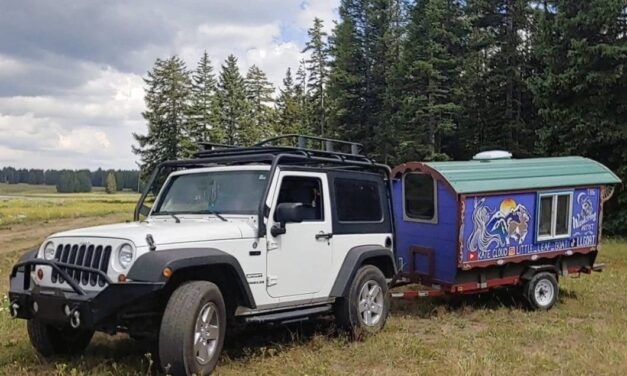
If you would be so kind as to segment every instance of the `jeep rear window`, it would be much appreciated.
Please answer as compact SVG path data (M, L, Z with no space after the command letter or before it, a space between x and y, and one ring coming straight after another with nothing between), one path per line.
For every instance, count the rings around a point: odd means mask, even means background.
M383 218L380 200L380 196L377 183L370 181L353 179L337 178L334 180L335 200L338 219L341 222L380 222Z
M267 171L259 171L249 170L247 171L221 171L185 174L172 177L162 193L159 202L153 215L170 214L209 214L213 212L231 214L256 214L267 182Z

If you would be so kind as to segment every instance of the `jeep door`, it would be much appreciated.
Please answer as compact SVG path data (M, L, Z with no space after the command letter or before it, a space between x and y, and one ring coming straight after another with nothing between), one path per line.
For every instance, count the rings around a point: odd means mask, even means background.
M280 171L268 221L267 286L268 294L274 298L310 294L320 291L327 280L333 257L333 245L330 200L327 177L325 173L298 171ZM280 223L277 219L277 204L293 204L299 207L298 215L302 217L300 222ZM282 227L281 234L272 235L272 226Z

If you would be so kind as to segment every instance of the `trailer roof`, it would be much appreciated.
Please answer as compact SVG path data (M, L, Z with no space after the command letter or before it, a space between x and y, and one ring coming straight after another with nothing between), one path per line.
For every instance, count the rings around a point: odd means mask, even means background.
M556 188L561 187L622 183L620 179L607 167L593 160L586 158L574 156L568 157L533 158L529 159L503 159L439 162L412 162L396 167L393 172L393 176L412 170L434 171L438 174L459 194L532 189Z

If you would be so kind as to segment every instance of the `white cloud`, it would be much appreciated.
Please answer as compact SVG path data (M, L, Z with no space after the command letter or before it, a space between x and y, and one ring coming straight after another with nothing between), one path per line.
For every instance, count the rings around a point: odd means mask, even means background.
M333 28L333 21L336 17L339 1L335 0L310 0L303 3L301 7L301 10L297 15L296 19L299 26L304 29L310 28L314 18L319 18L323 20L324 30L329 34Z
M216 75L228 54L236 54L243 74L254 63L264 70L277 89L288 67L296 68L302 57L303 42L315 16L323 18L327 31L331 30L339 0L250 0L183 1L174 3L154 0L92 2L74 6L29 0L4 2L0 14L0 155L0 166L10 164L19 167L62 168L135 168L136 158L131 152L132 132L145 133L145 124L141 116L144 106L143 77L156 59L178 54L187 62L189 69L193 69L205 49L212 59Z
M62 151L69 151L81 154L89 154L101 151L108 151L111 147L111 143L104 132L88 128L78 128L65 135L61 134L58 135L58 149Z
M21 73L25 70L21 63L17 60L0 54L0 77L7 77Z

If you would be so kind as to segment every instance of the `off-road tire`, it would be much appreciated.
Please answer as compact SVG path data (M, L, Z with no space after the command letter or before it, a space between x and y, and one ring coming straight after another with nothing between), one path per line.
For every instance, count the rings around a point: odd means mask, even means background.
M558 299L559 295L559 286L555 274L548 272L539 272L523 285L523 294L532 310L548 310L554 306Z
M205 281L194 281L182 285L175 290L168 301L161 323L159 335L159 357L162 367L166 373L174 376L195 374L199 376L210 374L216 366L223 347L226 327L226 313L224 299L219 289L215 284ZM206 363L198 362L194 349L194 338L196 331L197 320L203 308L212 303L217 315L218 325L218 337L215 341L215 348L210 359L205 359Z
M90 330L75 329L68 327L58 327L43 323L35 319L31 319L27 321L27 330L31 343L38 353L44 357L51 357L56 355L67 356L80 354L88 345L93 337L94 331Z
M384 275L380 269L371 265L366 265L359 268L350 285L347 295L337 300L335 304L335 315L337 324L340 329L347 331L356 338L360 338L364 335L374 333L381 330L384 326L389 313L390 298L386 281ZM381 289L382 299L380 300L381 308L380 316L375 323L367 324L364 320L360 311L360 303L362 290L367 283L371 285L377 285Z

